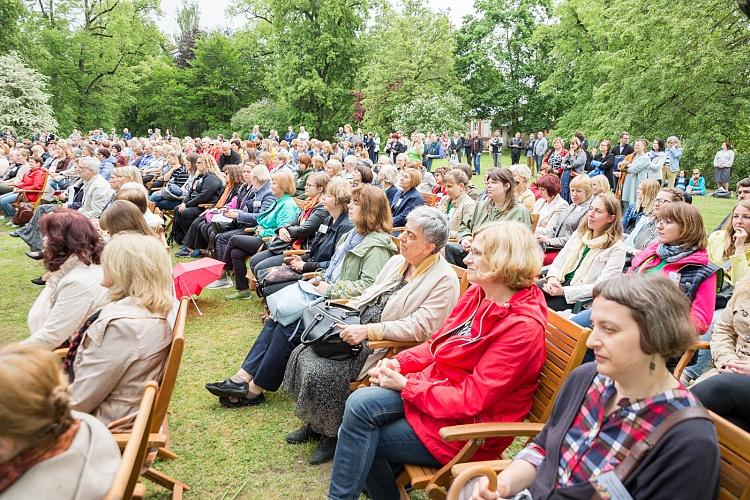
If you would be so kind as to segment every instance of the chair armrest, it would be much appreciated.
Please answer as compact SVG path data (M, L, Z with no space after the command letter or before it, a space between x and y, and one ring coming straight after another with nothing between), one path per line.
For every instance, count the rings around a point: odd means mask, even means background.
M537 435L543 429L544 424L540 423L524 422L498 422L494 423L469 424L445 427L440 430L441 437L446 441L462 441L492 437L514 437L521 436L532 437Z
M478 463L459 464L450 469L455 478L452 482L445 498L448 500L458 500L461 496L462 491L469 480L483 476L487 477L489 481L489 491L497 491L497 475L490 463L491 462L480 462ZM458 469L455 474L453 469Z
M158 433L150 433L148 437L148 448L156 448L165 447L167 440L166 435ZM125 448L126 445L131 436L131 433L114 433L112 435L116 443L121 450Z
M401 341L381 340L376 341L369 341L367 346L371 349L407 349L424 343L420 341Z
M343 298L341 299L333 299L329 300L329 303L342 305L346 305L349 301L349 299L345 299Z
M685 369L688 365L697 351L703 349L710 349L710 343L706 341L695 341L690 347L681 357L676 366L673 372L673 376L678 379L680 379Z
M479 467L477 466L486 466L496 473L503 472L513 460L507 459L501 459L499 460L494 460L471 462L456 464L451 470L454 477L456 477L466 470Z
M203 208L213 208L214 206L214 204L206 203L208 204L199 204L198 207Z
M402 232L406 230L405 226L400 226L398 227L394 227L392 228L392 232Z
M303 255L307 253L307 251L305 250L285 250L282 254L286 256Z
M318 274L315 272L308 272L302 274L302 279L305 280L309 280L317 276Z
M62 349L58 349L54 350L54 354L63 359L67 356L69 349L67 348L60 348Z

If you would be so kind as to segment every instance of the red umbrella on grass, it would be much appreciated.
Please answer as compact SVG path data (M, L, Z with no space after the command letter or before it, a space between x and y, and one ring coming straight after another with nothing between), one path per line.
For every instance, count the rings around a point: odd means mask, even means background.
M190 297L197 309L198 313L202 315L192 296L200 294L205 286L220 278L224 267L224 262L209 258L202 258L197 260L189 262L179 263L174 266L172 271L175 293L178 300L184 297Z

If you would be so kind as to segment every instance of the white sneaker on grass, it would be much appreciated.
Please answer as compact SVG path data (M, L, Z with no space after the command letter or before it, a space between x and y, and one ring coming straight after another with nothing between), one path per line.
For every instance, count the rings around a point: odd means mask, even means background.
M226 277L215 281L206 286L207 289L218 289L231 287L233 284L232 278Z

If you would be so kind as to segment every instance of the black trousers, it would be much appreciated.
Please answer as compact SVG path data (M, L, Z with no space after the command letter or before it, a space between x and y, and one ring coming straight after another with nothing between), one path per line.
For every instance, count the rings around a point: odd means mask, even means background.
M448 243L445 247L445 257L448 262L457 266L464 268L466 268L466 264L464 262L464 258L469 254L464 251L460 244L456 243Z
M242 365L243 370L253 376L253 382L264 390L275 391L279 388L283 380L287 362L291 353L300 343L300 338L303 327L295 322L288 326L284 326L272 320L268 319Z
M511 161L512 165L518 164L520 160L521 153L520 150L511 149Z
M183 241L191 224L205 209L198 207L187 207L181 212L175 208L174 213L174 217L172 233L173 239L180 244L184 244Z
M550 295L542 288L547 281L541 280L536 283L536 284L543 292L548 307L558 312L573 308L573 305L567 303L564 296L554 296Z
M750 432L750 376L736 373L721 373L705 380L691 387L691 391L701 402L703 406L728 420L746 431Z
M224 257L225 267L231 266L235 275L236 290L240 291L249 289L249 283L247 277L247 270L246 259L255 255L264 244L263 240L257 236L249 235L235 235L230 238Z
M208 249L209 237L208 232L210 225L203 216L199 216L192 222L183 239L183 244L192 249Z

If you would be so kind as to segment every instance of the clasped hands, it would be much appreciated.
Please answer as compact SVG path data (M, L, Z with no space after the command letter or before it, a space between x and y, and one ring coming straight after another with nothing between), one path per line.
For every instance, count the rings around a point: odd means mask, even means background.
M543 291L545 291L548 295L553 296L560 296L564 295L564 291L563 287L560 283L556 278L550 277L542 287Z
M396 391L401 392L407 381L406 377L400 373L400 363L395 359L389 358L379 360L377 365L368 371L369 380L371 385L375 385Z

